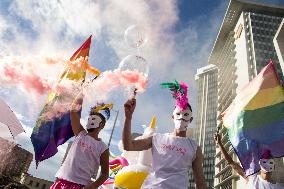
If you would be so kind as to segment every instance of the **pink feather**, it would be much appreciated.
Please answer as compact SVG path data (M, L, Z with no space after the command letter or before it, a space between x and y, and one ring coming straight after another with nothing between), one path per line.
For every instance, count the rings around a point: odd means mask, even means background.
M187 92L188 86L184 83L180 83L180 85L184 92L183 94L179 91L177 91L176 95L175 93L176 101L176 106L180 108L181 110L185 110L187 107L188 101L187 94L188 90Z
M268 149L264 149L261 155L260 159L268 159L272 158L271 151Z

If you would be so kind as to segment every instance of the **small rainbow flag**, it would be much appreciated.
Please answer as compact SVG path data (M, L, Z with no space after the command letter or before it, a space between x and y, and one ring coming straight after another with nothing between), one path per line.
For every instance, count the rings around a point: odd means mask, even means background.
M61 94L56 93L52 91L48 93L48 98L46 104L41 112L39 117L34 128L31 136L31 140L34 147L35 154L36 166L42 161L51 157L57 153L57 147L62 144L66 142L67 140L73 136L71 125L70 116L69 111L59 118L54 118L51 120L46 121L40 116L49 111L49 107L61 98ZM71 71L70 67L66 66L62 74L61 74L57 83L61 83L62 79L67 79L79 81L84 81L86 74L86 70L92 69L93 73L99 74L99 71L92 67L85 61L77 71L78 72ZM91 41L91 35L73 55L70 59L70 61L74 61L81 57L85 58L89 56L89 52Z
M261 72L250 82L244 87L236 97L233 102L223 114L223 124L228 130L229 139L241 163L246 175L254 174L260 170L259 161L260 157L265 151L270 150L273 157L283 157L284 155L284 90L280 83L274 66L271 59L267 66L263 68Z

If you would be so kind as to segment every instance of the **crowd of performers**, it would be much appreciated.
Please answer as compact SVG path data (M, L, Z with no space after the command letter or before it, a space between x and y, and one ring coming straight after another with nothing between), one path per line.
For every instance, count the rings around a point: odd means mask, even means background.
M99 133L103 129L110 115L111 104L100 104L91 108L87 124L84 129L80 122L80 117L77 106L81 103L83 96L78 95L72 104L71 113L71 123L75 138L64 162L56 174L57 181L51 186L51 189L81 189L104 188L111 185L115 188L124 188L133 189L137 188L152 189L188 189L188 170L192 169L197 189L203 189L207 188L204 177L202 164L203 160L202 150L194 140L186 136L186 132L189 125L193 121L192 112L192 108L188 101L187 94L187 84L176 82L172 83L163 83L162 87L170 89L176 101L172 115L172 132L163 134L155 132L153 125L149 126L141 137L134 139L131 136L131 125L136 105L136 101L135 97L126 101L124 105L125 115L124 126L122 136L123 149L125 153L135 153L139 160L135 162L127 159L127 155L116 157L110 153L108 147L99 137ZM279 183L274 183L271 179L271 174L275 167L274 161L269 152L265 153L260 161L261 170L259 175L246 176L241 166L237 163L233 161L226 151L221 141L219 133L215 135L216 144L220 147L222 153L230 166L241 176L247 181L247 188L270 189L284 189ZM95 182L90 179L99 173Z

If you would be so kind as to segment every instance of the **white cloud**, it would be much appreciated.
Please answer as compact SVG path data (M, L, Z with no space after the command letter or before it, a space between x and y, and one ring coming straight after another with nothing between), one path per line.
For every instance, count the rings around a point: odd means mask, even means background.
M7 23L5 19L1 17L3 16L0 16L0 17L0 37L2 37L4 33L7 28Z

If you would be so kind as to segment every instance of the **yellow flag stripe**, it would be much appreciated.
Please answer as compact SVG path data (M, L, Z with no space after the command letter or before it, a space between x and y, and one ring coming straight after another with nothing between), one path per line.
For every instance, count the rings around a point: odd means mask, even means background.
M264 89L260 90L249 102L244 108L244 110L253 110L265 107L274 105L284 101L284 90L282 86L276 86L278 87Z

